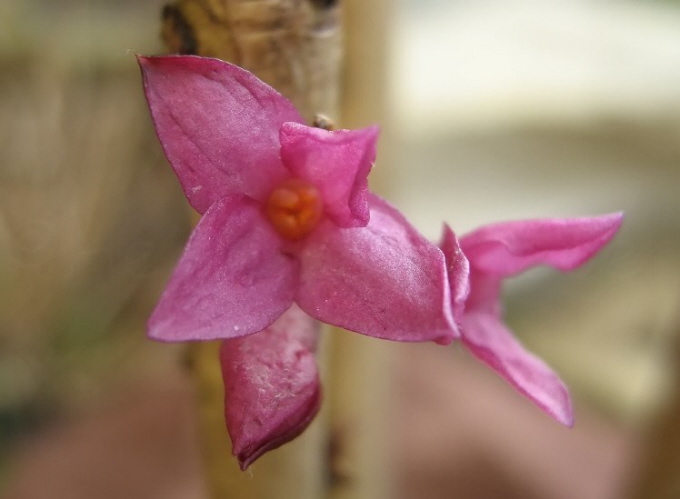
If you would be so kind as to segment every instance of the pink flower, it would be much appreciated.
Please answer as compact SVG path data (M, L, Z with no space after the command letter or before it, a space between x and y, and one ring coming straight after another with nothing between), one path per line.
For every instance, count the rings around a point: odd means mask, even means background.
M568 392L563 382L543 361L524 349L504 324L501 317L500 291L503 279L518 274L531 267L543 264L565 271L573 270L590 259L613 238L622 223L622 213L596 217L564 219L545 219L507 222L484 226L462 237L459 244L450 228L445 226L440 246L445 254L450 274L454 315L461 325L461 340L475 356L490 367L543 410L564 425L573 426L572 406ZM469 268L469 288L465 283Z
M446 344L459 336L450 308L450 291L444 254L415 230L396 209L367 190L367 176L375 159L376 127L331 132L307 126L289 101L247 71L219 60L188 56L139 57L147 98L158 137L190 203L202 216L147 326L150 338L165 341L225 339L221 356L226 383L227 425L242 467L266 451L298 435L315 414L320 399L314 354L317 320L374 337L403 341L434 341Z

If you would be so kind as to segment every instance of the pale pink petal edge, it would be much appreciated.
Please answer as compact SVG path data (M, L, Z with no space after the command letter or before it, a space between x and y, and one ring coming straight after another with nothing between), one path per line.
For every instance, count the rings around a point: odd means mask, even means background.
M441 240L439 246L445 257L447 269L447 274L450 287L450 291L453 315L456 322L460 324L462 320L466 305L466 301L470 293L470 267L469 262L460 247L459 242L455 234L447 224L444 224Z

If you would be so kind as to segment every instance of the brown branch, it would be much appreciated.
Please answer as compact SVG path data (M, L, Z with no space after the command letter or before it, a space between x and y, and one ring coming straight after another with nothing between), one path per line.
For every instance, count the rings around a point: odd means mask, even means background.
M391 351L389 343L342 331L333 331L330 358L330 382L328 387L333 450L331 463L332 481L329 493L330 499L381 499L394 496L389 489L389 461L387 423L389 419ZM387 42L391 5L387 0L344 0L343 14L346 25L352 27L345 32L341 119L342 128L356 128L379 123L382 129L380 143L383 147L389 134L382 117L385 113ZM379 189L384 182L385 174L380 174L381 170L389 171L389 156L381 146L376 172L371 174L371 186Z
M333 0L179 0L166 6L163 11L162 36L169 52L217 57L237 64L249 70L291 99L301 113L311 123L315 114L322 113L333 118L336 114L340 57L339 11ZM195 379L206 468L213 499L272 499L277 498L320 499L325 493L327 474L326 470L327 432L322 414L298 439L264 456L252 466L252 474L240 472L235 460L229 453L230 448L223 419L223 387L218 362L218 345L211 343L190 344L187 351L188 364Z
M336 118L341 49L340 42L339 9L333 1L295 0L180 0L165 7L163 13L162 38L171 53L193 53L227 60L251 71L291 100L310 123L317 112Z

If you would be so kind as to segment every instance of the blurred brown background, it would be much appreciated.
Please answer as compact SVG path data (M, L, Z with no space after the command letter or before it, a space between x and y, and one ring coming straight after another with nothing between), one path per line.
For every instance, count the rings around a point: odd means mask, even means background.
M680 4L672 2L402 0L391 4L388 68L389 114L383 123L389 132L376 173L380 186L430 238L437 238L444 218L461 233L481 224L504 219L627 211L620 237L587 267L568 276L540 270L511 282L506 291L508 320L520 337L559 371L575 393L577 425L573 431L560 428L457 348L383 344L397 355L391 427L395 461L395 498L462 498L611 499L680 497L680 438L673 425L680 416L680 69ZM190 214L152 133L133 53L159 53L158 22L161 1L4 0L0 7L0 490L12 498L204 498L194 436L191 391L182 373L178 347L151 343L144 339L144 323L188 235Z

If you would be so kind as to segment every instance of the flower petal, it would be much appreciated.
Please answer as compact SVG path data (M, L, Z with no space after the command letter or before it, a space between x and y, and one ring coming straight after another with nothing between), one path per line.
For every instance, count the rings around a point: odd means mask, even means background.
M412 227L398 211L372 194L370 223L364 228L340 229L327 221L309 236L299 255L301 266L300 283L296 303L310 315L324 322L370 336L400 341L434 341L446 343L459 336L451 313L450 294L443 254Z
M511 276L538 264L549 265L561 270L570 270L576 268L590 258L614 237L621 224L623 215L618 213L595 217L552 219L541 219L500 223L485 226L461 238L461 247L468 258L472 267L481 271L502 276Z
M246 337L226 340L222 343L220 356L225 392L225 419L233 447L233 453L238 459L241 469L245 469L263 454L293 439L305 429L317 413L321 399L319 377L314 356L318 337L318 323L294 305L274 323L262 332Z
M240 197L227 197L214 204L202 218L195 229L177 266L149 322L148 333L151 338L163 341L203 340L238 337L260 331L270 325L291 305L297 280L297 262L280 252L281 239L263 218L258 205L254 201Z
M573 426L573 412L570 398L567 388L557 375L541 360L526 350L505 326L498 320L489 314L481 313L467 313L464 318L462 341L475 356L494 370L520 392L532 401L540 408L559 422L569 427Z
M286 121L302 122L302 119L291 103L273 89L245 70L219 60L192 56L167 56L163 57L138 57L144 80L145 92L159 139L190 203L199 213L204 213L212 203L228 194L244 194L262 201L279 181L288 175L280 160L279 128Z
M457 323L460 323L466 306L466 301L470 292L470 275L469 263L462 251L457 238L449 226L445 224L443 230L442 239L439 246L445 257L448 277L451 294L451 302L454 317Z
M282 160L291 172L315 185L321 192L324 202L324 209L331 219L340 227L363 227L368 223L369 215L367 177L376 157L376 145L379 129L375 126L358 130L348 130L328 131L295 123L285 123L281 129L280 135Z
M473 267L470 270L469 279L470 291L463 309L467 312L475 311L488 313L495 317L500 319L502 313L501 292L503 277L479 271Z

